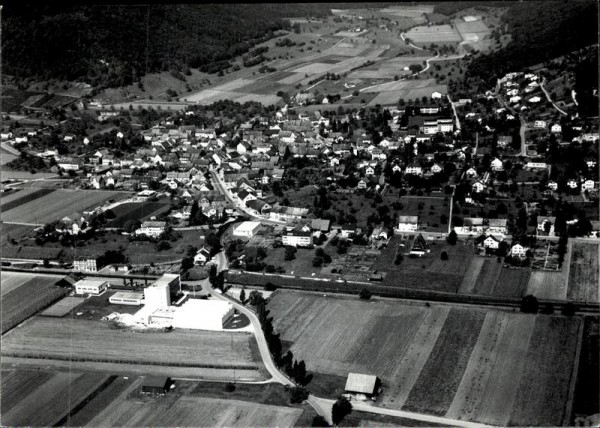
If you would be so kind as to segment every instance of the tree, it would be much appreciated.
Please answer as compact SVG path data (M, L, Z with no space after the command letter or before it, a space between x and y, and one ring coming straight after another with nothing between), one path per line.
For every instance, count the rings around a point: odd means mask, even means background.
M315 267L320 267L322 266L324 262L324 258L322 257L316 256L318 257L313 258L312 262L312 266Z
M440 255L441 260L445 260L444 261L448 260L448 255L446 251L442 251Z
M337 425L342 421L344 417L352 412L352 406L349 400L345 396L340 396L333 405L332 410L332 420L335 425Z
M194 267L194 259L191 257L187 257L183 259L182 258L181 266L181 270L183 271L188 270Z
M447 239L447 243L451 245L456 245L458 238L457 240L457 235L453 228L453 230L448 234L446 241Z
M313 418L312 423L312 427L329 427L329 425L324 417L320 415L317 415Z
M240 301L244 306L246 302L246 297L245 288L242 288L241 292L240 293Z
M522 299L520 307L521 312L528 313L533 313L533 314L537 313L539 308L539 304L537 299L535 296L531 295L527 295L522 298Z
M563 306L561 313L566 316L568 316L570 317L575 315L576 309L575 305L573 303L569 302Z
M157 251L161 251L166 250L171 248L171 244L168 241L164 240L160 240L156 245L156 247Z
M224 390L227 392L231 392L235 391L236 387L232 382L227 382L224 388Z
M298 250L294 247L290 246L286 246L285 249L285 253L284 260L289 261L294 260L295 258L295 254L297 251Z
M290 402L293 404L297 404L301 403L307 399L309 395L308 391L305 388L301 387L291 387L290 390Z
M254 290L250 293L249 298L249 303L254 306L259 306L260 303L265 301L263 297L262 297L261 293L256 290Z
M363 300L368 300L372 297L372 293L367 289L365 288L361 290L361 291L359 294L359 298Z

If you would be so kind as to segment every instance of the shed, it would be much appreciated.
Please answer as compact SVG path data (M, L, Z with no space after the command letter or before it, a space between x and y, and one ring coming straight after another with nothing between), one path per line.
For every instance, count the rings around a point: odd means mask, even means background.
M142 384L141 388L141 392L149 394L162 395L166 394L170 388L172 381L170 377L158 376L148 376Z
M352 394L364 394L368 396L372 396L377 394L380 390L381 382L377 376L364 374L349 373L345 387L345 392Z

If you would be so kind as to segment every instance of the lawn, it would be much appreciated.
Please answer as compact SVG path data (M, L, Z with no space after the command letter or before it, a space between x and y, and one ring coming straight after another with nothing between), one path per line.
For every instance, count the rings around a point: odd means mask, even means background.
M7 244L13 239L18 240L33 231L33 226L3 223L0 229L0 240L3 244Z
M120 228L124 227L125 223L130 220L136 220L143 221L148 219L153 216L157 216L167 211L170 207L169 202L143 202L139 203L123 203L110 210L115 214L116 218L109 222L109 227Z
M311 276L312 273L317 273L321 270L312 266L312 261L315 257L315 249L308 249L298 248L294 259L290 261L284 260L285 254L285 247L281 247L279 248L269 249L267 257L262 261L268 265L272 265L276 267L284 267L287 274L292 274L296 276ZM327 253L333 256L336 252L325 249Z
M2 295L0 301L2 309L1 319L2 321L2 333L4 333L51 304L69 292L69 288L62 288L55 285L62 279L58 276L38 276L8 272L2 272Z
M378 375L382 380L384 392L377 402L382 407L414 411L503 426L513 422L520 425L555 426L562 425L570 387L577 341L577 333L581 323L578 318L526 314L469 308L456 308L434 304L430 306L384 301L362 301L351 298L322 297L318 295L299 292L279 291L274 293L268 305L276 330L297 359L305 360L308 370L315 374L308 388L335 397L343 386L343 381L349 372Z
M150 331L142 332L116 328L106 322L72 319L63 319L38 316L3 336L2 356L12 356L38 358L72 359L76 361L117 362L132 364L153 364L165 366L200 367L237 367L241 369L259 369L262 365L255 359L252 347L255 338L247 334L192 330L180 330L168 332Z
M65 297L60 300L41 313L42 316L58 317L62 317L68 314L76 307L85 301L85 298L81 297Z
M598 302L599 266L599 255L598 244L590 244L575 242L572 245L572 253L570 262L569 287L567 294L567 300L586 302Z
M116 200L125 198L130 195L124 192L103 191L71 190L61 189L3 212L3 221L40 224L44 224L71 215L76 212L82 213L82 211L96 207L110 199Z

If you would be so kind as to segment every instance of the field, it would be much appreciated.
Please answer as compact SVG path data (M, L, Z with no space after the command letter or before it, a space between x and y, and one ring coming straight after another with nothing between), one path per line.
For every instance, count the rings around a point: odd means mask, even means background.
M411 39L413 43L431 44L432 43L438 44L451 43L457 43L462 41L462 38L458 31L449 25L445 24L446 25L421 26L412 28L407 32L405 33L405 37Z
M61 189L3 212L3 221L8 222L13 222L37 224L43 224L63 218L76 212L82 213L83 211L100 205L109 199L123 199L129 195L124 192L100 191L70 190L63 190Z
M28 234L32 231L34 227L32 226L13 224L2 223L0 230L0 242L3 244L9 243L13 239L17 240L24 236Z
M569 288L567 294L567 299L575 301L598 302L599 298L598 294L599 276L599 255L598 244L590 244L575 242L572 245L572 253L570 262L569 283Z
M65 297L41 313L42 316L58 317L62 317L68 314L77 306L85 301L85 298L79 297Z
M567 251L565 255L563 265L561 271L557 272L537 270L532 270L527 287L527 293L535 296L539 299L546 299L567 300L567 295L569 280L570 263L572 250L572 243L567 244Z
M63 425L59 423L66 417L69 412L93 392L102 386L109 378L107 374L93 373L54 372L43 370L8 370L2 369L2 423L6 426L46 426Z
M110 222L110 227L119 228L123 228L126 222L130 220L136 220L143 221L148 219L153 216L157 216L168 210L170 206L167 202L142 202L140 203L123 203L110 210L115 214L116 218Z
M19 190L2 197L2 210L5 212L9 210L17 207L28 202L30 202L38 198L49 194L53 192L53 189L43 189L28 188Z
M407 5L389 6L379 11L382 13L388 14L396 16L416 18L422 17L422 15L432 13L434 9L434 5L423 5L420 4L416 5Z
M509 424L547 426L561 425L565 416L580 326L580 319L436 305L407 304L378 301L365 302L354 298L324 298L314 294L278 291L272 297L268 308L273 316L275 330L280 333L286 347L290 347L296 358L303 359L314 376L309 388L334 395L342 390L347 372L374 374L382 379L384 391L378 402L379 406L427 413L503 426Z
M2 333L4 333L33 315L38 311L44 308L68 293L68 289L54 285L62 279L58 276L42 276L7 272L3 272L1 282L1 297L0 302L2 309L1 319L2 321Z
M581 415L586 416L596 414L600 412L600 372L599 368L600 362L600 340L599 317L585 317L580 359L573 411L573 416Z
M378 93L376 97L369 102L369 106L378 104L385 105L392 104L396 105L401 97L406 100L413 100L425 96L430 97L432 93L436 91L446 95L447 91L447 85L436 84L435 79L425 79L421 80L402 80L385 83L377 85L368 88L363 92L372 93Z
M153 364L165 366L204 367L222 367L235 366L241 369L258 369L262 366L254 360L252 348L254 339L251 335L240 333L228 333L187 330L180 330L169 332L159 332L151 331L143 332L115 328L110 323L80 319L63 319L37 316L3 336L2 356L9 356L56 359L71 359L78 361L119 362L129 364ZM96 345L102 342L102 348Z
M460 292L467 294L477 294L501 297L522 297L526 292L530 278L530 270L526 268L520 269L506 268L494 258L475 257L471 261L470 265L460 286Z

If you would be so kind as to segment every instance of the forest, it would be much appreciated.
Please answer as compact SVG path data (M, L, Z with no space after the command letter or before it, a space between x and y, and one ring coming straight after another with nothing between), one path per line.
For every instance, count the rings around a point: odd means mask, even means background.
M3 7L3 31L2 44L4 73L19 78L81 80L97 88L124 86L136 81L147 72L174 71L189 75L189 68L197 68L204 72L215 73L230 66L229 60L250 50L257 44L272 38L277 31L292 29L287 18L306 16L325 16L331 13L328 8L317 4L274 4L134 5L73 5L53 3L38 6L24 5L11 2Z

